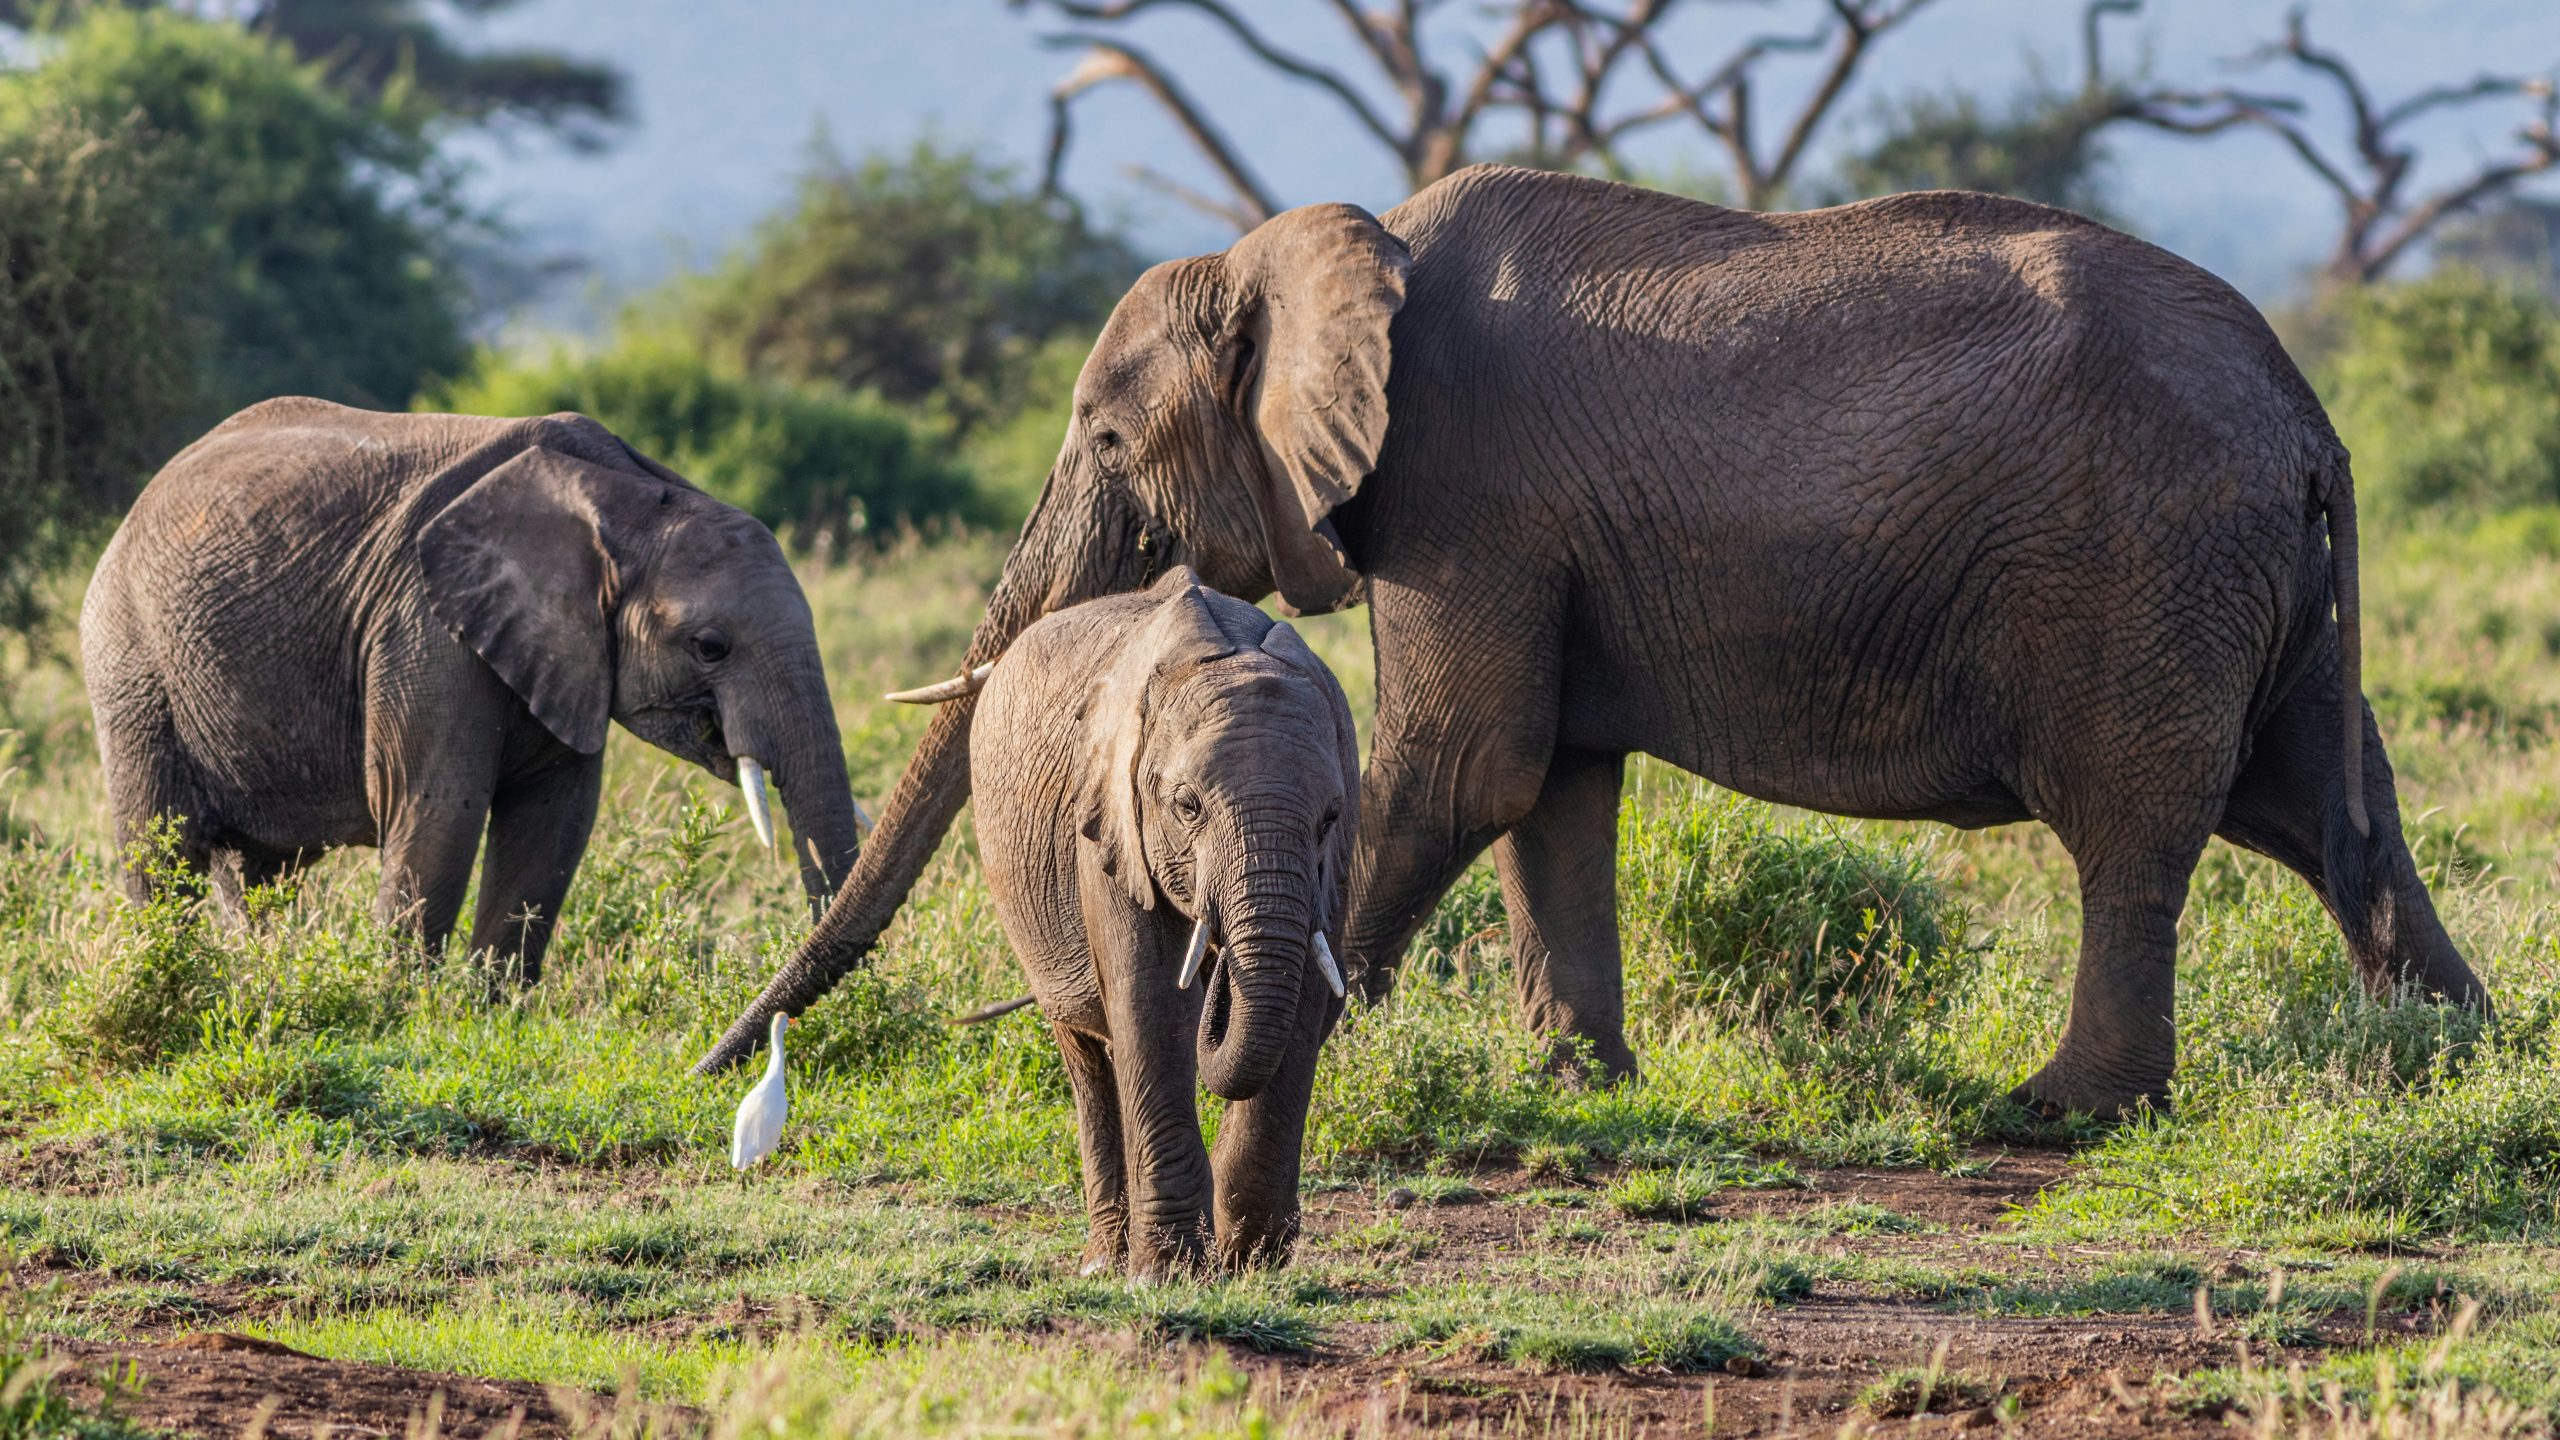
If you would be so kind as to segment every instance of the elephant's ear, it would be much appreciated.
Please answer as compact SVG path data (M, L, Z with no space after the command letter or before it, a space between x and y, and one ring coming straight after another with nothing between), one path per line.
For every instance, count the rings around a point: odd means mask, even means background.
M1331 883L1319 898L1322 906L1332 907L1347 881L1356 834L1361 777L1359 742L1347 696L1328 666L1315 656L1295 629L1284 622L1274 623L1261 642L1262 651L1303 673L1325 697L1330 710L1344 796L1343 808L1325 850L1325 879ZM1330 909L1318 918L1320 925L1330 918Z
M1224 262L1239 308L1226 372L1244 379L1235 401L1261 443L1265 470L1254 487L1275 587L1290 614L1335 610L1352 601L1359 579L1327 517L1354 494L1376 463L1388 429L1389 324L1404 302L1409 259L1405 245L1355 205L1327 204L1288 210L1249 233L1226 252Z
M613 682L609 613L619 581L613 536L631 514L652 504L662 485L537 446L490 470L427 523L415 543L433 613L492 668L557 738L583 754L600 751L607 735Z
M1218 626L1193 571L1179 565L1150 588L1149 596L1162 598L1129 635L1115 663L1099 682L1086 715L1086 741L1078 809L1080 834L1098 846L1101 864L1141 909L1154 909L1158 889L1147 859L1143 822L1144 772L1159 686L1190 668L1232 652L1235 647Z

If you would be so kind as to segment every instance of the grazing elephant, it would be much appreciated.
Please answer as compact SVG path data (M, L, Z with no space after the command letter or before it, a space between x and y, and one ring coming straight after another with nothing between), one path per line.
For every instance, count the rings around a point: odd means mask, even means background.
M767 778L788 795L802 880L814 907L829 895L858 852L857 818L807 603L772 534L576 414L520 419L374 413L296 397L265 402L235 415L173 459L146 488L99 561L81 617L82 646L113 813L124 841L158 817L182 817L184 859L212 871L221 891L273 881L329 847L370 844L383 850L377 909L438 949L455 924L485 829L487 851L471 942L533 978L595 819L608 720L744 789L760 835L771 837L762 788Z
M1149 1278L1198 1264L1211 1240L1226 1268L1285 1260L1297 1236L1300 1147L1319 1047L1339 1013L1343 991L1326 932L1341 921L1359 780L1358 746L1342 690L1289 626L1238 600L1204 591L1192 571L1176 566L1146 592L1091 601L1049 616L1020 633L979 697L969 751L977 785L976 829L993 902L1064 1056L1078 1111L1088 1219L1087 1274L1120 1265ZM1201 1143L1194 1077L1227 1100L1214 1163Z
M2191 869L2213 834L2278 858L2318 890L2367 982L2485 1004L2486 994L2444 933L2403 841L2389 762L2359 693L2354 502L2346 457L2315 397L2260 316L2231 288L2188 262L2071 213L1977 193L1917 193L1797 214L1750 214L1586 178L1477 166L1430 187L1378 220L1342 204L1287 211L1217 254L1155 266L1119 304L1080 377L1064 448L1001 576L965 664L986 663L1039 614L1188 563L1216 588L1312 611L1367 600L1379 688L1343 957L1372 994L1470 857L1493 845L1528 1022L1587 1045L1605 1071L1628 1071L1613 877L1614 820L1625 756L1644 751L1749 795L1831 813L1985 826L2036 818L2053 827L2079 866L2085 930L2060 1049L2018 1092L2032 1104L2111 1115L2165 1097L2174 1062L2172 957ZM816 931L706 1062L733 1062L760 1041L766 1013L805 1006L867 951L969 791L965 697L927 729L866 855Z

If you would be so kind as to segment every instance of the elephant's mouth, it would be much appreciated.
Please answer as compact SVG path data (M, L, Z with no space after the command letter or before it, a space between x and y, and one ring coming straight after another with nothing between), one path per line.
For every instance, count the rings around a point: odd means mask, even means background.
M624 727L654 746L704 768L722 779L735 781L716 698L707 696L638 708L621 718Z

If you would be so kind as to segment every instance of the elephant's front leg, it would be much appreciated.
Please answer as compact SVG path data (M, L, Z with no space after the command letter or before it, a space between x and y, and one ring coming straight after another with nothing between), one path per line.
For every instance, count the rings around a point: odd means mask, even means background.
M591 833L601 787L603 754L583 755L564 749L554 762L503 786L492 800L478 906L470 944L475 953L486 953L501 971L512 961L523 984L538 981L547 946Z
M1106 1043L1053 1020L1052 1031L1062 1055L1078 1115L1081 1175L1089 1229L1080 1273L1089 1276L1119 1269L1127 1260L1129 1211L1119 1097Z
M1613 1080L1634 1075L1637 1063L1624 1034L1624 987L1615 886L1615 840L1624 758L1621 754L1567 749L1556 752L1534 808L1495 844L1494 855L1510 929L1522 1016L1530 1031L1554 1040L1558 1066L1579 1066L1584 1048L1599 1078Z
M1223 1115L1214 1155L1216 1234L1220 1264L1229 1271L1287 1262L1301 1228L1299 1194L1304 1136L1320 1048L1342 1011L1343 1003L1312 983L1303 995L1298 1035L1278 1070L1252 1099L1231 1103Z
M458 918L497 786L510 718L523 706L495 674L455 644L419 656L394 645L378 651L367 665L365 765L366 796L379 841L382 873L375 906L378 920L414 933L429 959L439 955ZM426 696L437 702L425 710L416 703Z
M376 919L411 932L428 958L438 956L454 928L466 894L487 813L487 798L439 796L396 803L382 829L382 873L376 899Z
M1367 1000L1384 998L1412 940L1448 888L1487 844L1528 813L1537 801L1556 742L1560 708L1562 590L1550 586L1497 606L1494 595L1443 594L1379 583L1372 604L1372 630L1378 657L1378 711L1369 763L1364 772L1343 953L1349 977Z
M1080 884L1088 936L1104 995L1126 1186L1128 1270L1135 1278L1156 1278L1201 1266L1210 1239L1210 1171L1196 1107L1197 1059L1193 1040L1202 986L1180 991L1174 987L1188 924L1162 900L1152 912L1137 909L1099 868L1087 846Z

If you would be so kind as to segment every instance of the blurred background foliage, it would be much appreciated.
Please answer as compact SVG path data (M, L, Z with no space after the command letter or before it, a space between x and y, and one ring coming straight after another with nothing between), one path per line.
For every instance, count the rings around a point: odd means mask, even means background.
M163 459L227 412L272 394L305 393L365 406L591 414L811 551L838 553L919 527L1008 528L1027 510L1055 453L1082 355L1147 256L1053 182L930 135L899 151L850 156L815 141L790 199L708 266L622 300L618 319L593 336L507 335L493 320L539 271L503 224L466 204L451 139L468 131L532 132L578 149L608 145L631 113L626 84L610 67L546 51L470 49L447 31L523 0L274 0L221 8L0 0L0 24L23 31L0 78L0 241L8 266L0 316L0 618L25 626L47 571L74 561ZM2554 255L2560 201L2507 179L2430 219L2417 260L2401 264L2362 231L2273 318L2331 405L2373 510L2459 526L2522 506L2560 505L2560 334ZM2078 68L2039 67L2008 96L1892 87L1886 6L1859 45L1835 39L1844 81L1793 116L1803 134L1836 127L1829 149L1704 148L1643 179L1714 198L1815 203L1932 187L1976 188L2067 206L2141 232L2117 191L2109 137L2126 124L2200 135L2304 125L2302 107L2241 111L2224 91L2183 92L2100 60L2098 23L2133 7L2107 0L2090 9ZM1478 152L1606 174L1629 173L1614 151L1540 118L1518 145L1474 139ZM1464 159L1471 134L1458 119L1422 117L1412 139L1438 146L1416 174ZM1174 135L1226 147L1250 190L1249 148L1196 114ZM2299 24L2261 53L2328 76ZM1060 88L1059 124L1082 89L1134 76L1127 57ZM2423 198L2372 189L2364 214L2411 216ZM2405 141L2383 134L2363 158L2385 179ZM1200 201L1243 224L1274 196ZM2548 100L2547 89L2482 80L2493 98Z

